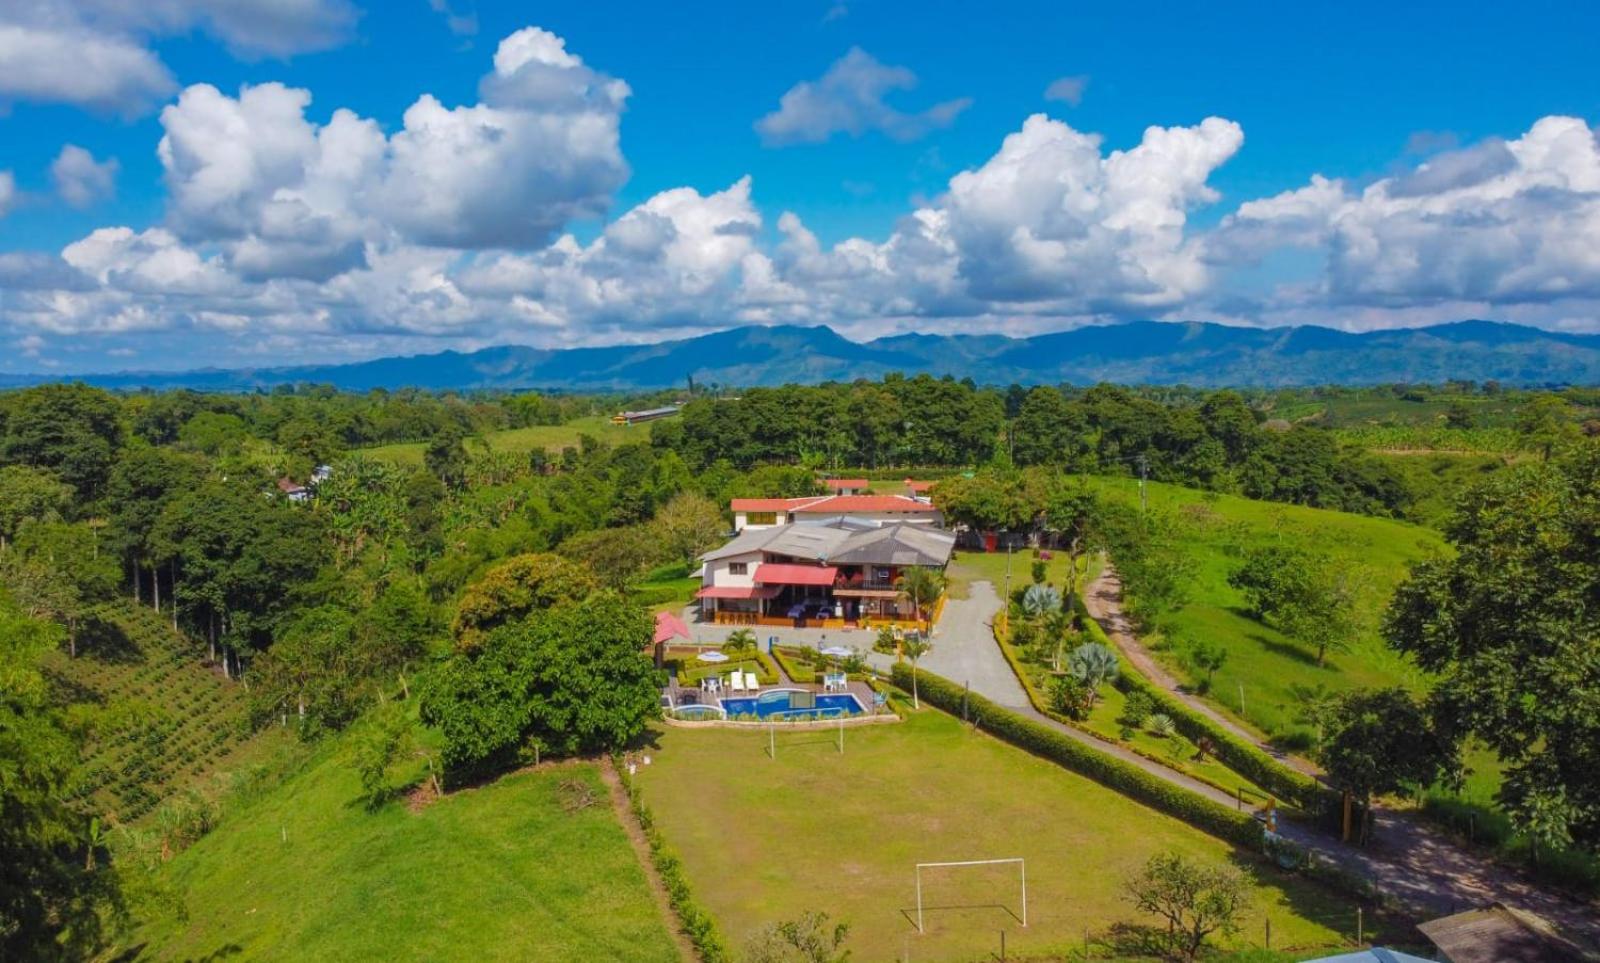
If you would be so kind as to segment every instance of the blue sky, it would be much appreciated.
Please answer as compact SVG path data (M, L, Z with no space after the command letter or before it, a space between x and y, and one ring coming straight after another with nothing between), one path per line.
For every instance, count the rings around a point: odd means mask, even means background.
M21 0L0 19L0 370L81 370L340 359L496 343L577 344L674 336L739 323L827 323L859 338L903 330L1040 330L1138 317L1371 328L1481 315L1574 329L1600 329L1599 77L1592 66L1600 9L1586 4L1164 5L1013 4L975 16L971 4L882 2L662 5L322 0L155 0L140 14L108 0ZM406 112L428 94L438 103L430 125ZM331 144L335 110L351 122L349 139Z

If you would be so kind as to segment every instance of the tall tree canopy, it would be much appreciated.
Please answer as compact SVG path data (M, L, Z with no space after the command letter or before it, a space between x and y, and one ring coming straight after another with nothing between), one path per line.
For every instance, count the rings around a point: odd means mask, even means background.
M1480 737L1510 765L1501 798L1511 812L1556 813L1572 838L1592 846L1600 843L1600 605L1600 447L1589 443L1546 464L1523 466L1497 475L1465 495L1445 529L1456 553L1418 563L1398 590L1387 614L1386 633L1391 643L1440 677L1431 700L1432 711L1447 732Z
M654 624L646 611L612 592L602 591L577 602L567 601L494 629L477 650L457 652L434 673L422 704L422 719L444 732L446 765L457 771L476 771L514 762L521 755L590 753L620 748L640 733L647 721L657 715L660 679L645 651L650 646Z

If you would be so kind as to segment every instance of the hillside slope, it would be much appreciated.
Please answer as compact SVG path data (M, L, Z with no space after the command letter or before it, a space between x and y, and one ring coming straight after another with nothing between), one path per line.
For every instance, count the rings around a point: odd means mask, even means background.
M418 811L399 801L370 813L360 800L360 782L348 758L355 735L325 743L299 772L240 809L166 867L187 908L187 919L151 922L136 935L138 959L499 960L585 960L676 961L679 952L593 763L561 765L509 775L483 787L458 791ZM562 785L573 780L594 792L594 804L568 812Z
M49 675L73 700L100 709L86 748L84 793L91 808L122 822L139 820L165 799L216 770L251 739L245 690L202 663L203 649L179 635L161 615L126 599L98 605L81 631L76 659L61 651L51 654L45 666Z

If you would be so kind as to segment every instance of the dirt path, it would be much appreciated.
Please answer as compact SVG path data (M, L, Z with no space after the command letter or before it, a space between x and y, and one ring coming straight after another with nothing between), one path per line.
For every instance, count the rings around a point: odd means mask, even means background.
M682 931L679 919L671 906L666 889L656 869L647 839L633 812L620 776L610 757L606 755L600 762L600 775L608 790L614 812L628 837L646 877L647 883L661 915L679 950L680 958L688 963L698 963L699 957L691 943Z
M1323 775L1319 767L1306 759L1283 752L1265 741L1260 734L1246 728L1202 700L1197 698L1162 666L1136 636L1121 606L1121 580L1108 563L1096 578L1084 588L1084 606L1130 662L1159 687L1171 692L1193 710L1206 716L1224 729L1257 746L1280 761L1303 773L1320 779Z
M1600 947L1600 903L1578 900L1544 889L1515 871L1461 845L1440 830L1409 814L1380 809L1374 813L1376 840L1363 850L1347 846L1328 836L1285 823L1286 834L1345 868L1375 881L1379 887L1412 906L1441 915L1495 900L1542 915L1567 933ZM1129 661L1157 685L1172 693L1190 708L1298 770L1321 779L1323 772L1309 761L1277 750L1259 737L1188 691L1157 661L1137 637L1121 607L1121 585L1115 571L1108 565L1085 589L1085 606Z

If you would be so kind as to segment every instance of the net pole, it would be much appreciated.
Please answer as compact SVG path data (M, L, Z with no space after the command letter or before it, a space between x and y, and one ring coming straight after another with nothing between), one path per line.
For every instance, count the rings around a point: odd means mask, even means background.
M1027 898L1026 875L1025 860L1019 863L1021 874L1022 917L1022 927L1027 928Z
M917 912L917 922L919 934L924 933L923 910L922 889L920 877L921 866L919 865L916 870Z

